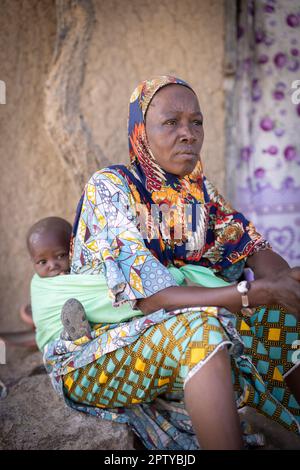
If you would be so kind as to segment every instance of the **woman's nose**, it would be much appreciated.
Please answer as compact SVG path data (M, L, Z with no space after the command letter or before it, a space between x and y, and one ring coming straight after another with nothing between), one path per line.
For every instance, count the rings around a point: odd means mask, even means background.
M190 127L189 125L185 125L180 128L180 141L184 142L188 142L191 143L195 141L196 139L196 138L193 131Z

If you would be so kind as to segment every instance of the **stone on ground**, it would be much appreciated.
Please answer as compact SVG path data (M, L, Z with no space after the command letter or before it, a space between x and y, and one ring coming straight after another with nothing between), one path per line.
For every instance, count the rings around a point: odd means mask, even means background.
M48 449L73 450L77 449L96 450L134 449L134 436L125 424L114 423L81 413L71 409L64 403L63 399L56 394L42 364L42 356L40 352L27 352L19 348L8 348L7 365L0 365L0 378L6 386L8 393L6 398L0 400L0 449Z

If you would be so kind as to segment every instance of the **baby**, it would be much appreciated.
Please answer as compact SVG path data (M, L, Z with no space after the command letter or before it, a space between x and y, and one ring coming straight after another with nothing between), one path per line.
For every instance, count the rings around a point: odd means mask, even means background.
M56 217L48 217L37 221L29 230L27 236L27 247L36 273L42 278L51 277L68 274L70 270L69 252L72 229L71 224L62 218ZM90 336L91 328L85 314L82 304L77 300L73 298L67 301L63 306L61 313L61 320L64 328L61 334L61 339L73 341L83 336Z
M68 274L70 269L69 260L69 250L72 228L68 221L58 217L48 217L37 222L30 228L27 234L27 247L36 272L41 277L52 277L63 274Z

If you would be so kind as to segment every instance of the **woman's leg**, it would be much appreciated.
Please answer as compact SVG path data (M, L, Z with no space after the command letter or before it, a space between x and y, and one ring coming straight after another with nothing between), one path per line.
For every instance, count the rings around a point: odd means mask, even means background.
M198 438L201 448L206 449L225 450L229 449L236 450L243 449L243 443L240 423L235 401L233 387L231 377L231 366L229 356L227 349L221 349L186 383L185 390L185 400L186 408L191 418L194 430Z

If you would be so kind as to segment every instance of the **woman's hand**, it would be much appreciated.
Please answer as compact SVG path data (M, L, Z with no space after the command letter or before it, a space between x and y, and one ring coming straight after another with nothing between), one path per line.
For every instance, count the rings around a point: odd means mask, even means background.
M266 250L262 250L250 256L247 260L247 265L254 271L255 279L257 280L261 280L266 287L268 300L268 305L278 304L285 308L288 312L293 314L300 320L300 267L290 268L288 264L280 255L269 249Z
M283 269L276 273L266 279L267 284L267 288L269 292L270 298L270 304L278 304L285 308L288 312L294 314L300 321L300 267L293 268L289 268Z
M295 268L291 268L290 271L289 275L294 279L299 282L300 282L300 267L293 267Z

